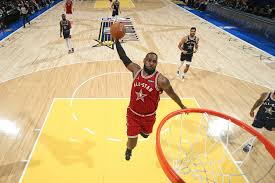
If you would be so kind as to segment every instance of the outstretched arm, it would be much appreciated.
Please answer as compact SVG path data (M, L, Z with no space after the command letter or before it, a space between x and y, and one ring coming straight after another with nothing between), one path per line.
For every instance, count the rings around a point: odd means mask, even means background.
M117 40L115 41L117 52L119 56L126 68L134 74L140 70L142 68L139 65L131 61L126 54L119 41Z
M60 20L60 37L62 37L62 33L63 29L62 28L62 24Z
M185 109L186 108L182 103L180 99L176 93L174 91L171 85L170 84L169 80L167 78L160 74L158 78L158 84L160 88L166 92L168 96L174 100L181 108L181 109Z

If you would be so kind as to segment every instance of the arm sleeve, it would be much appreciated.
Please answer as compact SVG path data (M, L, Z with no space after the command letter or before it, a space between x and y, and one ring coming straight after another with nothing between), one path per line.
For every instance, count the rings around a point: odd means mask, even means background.
M117 52L120 58L126 67L130 64L133 62L128 58L128 57L125 52L120 43L118 40L115 41Z

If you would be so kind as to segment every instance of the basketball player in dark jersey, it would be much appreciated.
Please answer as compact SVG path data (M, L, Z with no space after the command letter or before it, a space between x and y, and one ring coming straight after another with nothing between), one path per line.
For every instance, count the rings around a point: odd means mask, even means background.
M178 47L181 51L181 55L180 60L181 62L178 68L177 73L178 76L181 76L182 79L184 79L185 75L188 71L191 63L192 61L193 53L195 53L199 50L198 49L199 38L195 36L196 32L196 28L194 27L193 26L190 30L190 35L183 37L178 45ZM183 73L182 75L180 70L185 61L186 66Z
M142 137L147 138L152 131L156 118L156 112L160 98L160 94L164 91L166 92L168 96L172 98L182 109L186 108L182 103L180 99L173 89L168 79L156 70L156 68L158 61L158 57L156 53L151 52L147 54L143 61L144 65L142 69L139 65L138 65L130 60L127 56L119 41L115 39L116 48L119 56L122 61L127 69L133 73L133 77L134 79L132 85L130 101L129 105L127 109L127 134L128 138L127 147L125 154L125 159L130 160L133 150L137 144L138 137L139 133Z
M256 101L252 108L250 112L250 116L253 117L254 117L254 113L255 109L259 107L259 109L256 115L252 124L252 126L258 130L262 128L264 128L270 131L275 131L275 90L272 92L266 93L262 93L260 98ZM243 150L244 152L248 152L252 149L254 141L254 140L251 142L250 142L244 146Z
M71 25L70 21L66 19L66 15L64 14L62 14L62 20L60 22L60 36L61 38L63 33L63 36L66 41L67 46L69 50L68 53L73 53L74 51L74 49L71 41L71 37L70 33Z
M111 9L112 7L112 17L118 16L119 11L121 13L120 7L120 3L119 0L115 0L112 4Z

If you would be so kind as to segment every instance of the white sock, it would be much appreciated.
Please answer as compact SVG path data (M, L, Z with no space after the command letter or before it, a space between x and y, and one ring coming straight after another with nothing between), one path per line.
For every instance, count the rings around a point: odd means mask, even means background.
M257 139L256 137L253 137L249 140L248 144L251 146L253 146L254 142L255 143Z
M183 66L184 62L180 61L180 64L178 66L178 70L179 72L182 66Z
M257 137L255 136L254 136L250 138L248 142L249 145L253 146L253 144L257 141ZM264 128L259 128L253 127L254 129L258 131L258 132L262 134L264 132Z
M69 39L69 38L64 39L66 40L66 44L68 49L70 50Z
M73 47L70 37L68 40L69 46L70 51Z

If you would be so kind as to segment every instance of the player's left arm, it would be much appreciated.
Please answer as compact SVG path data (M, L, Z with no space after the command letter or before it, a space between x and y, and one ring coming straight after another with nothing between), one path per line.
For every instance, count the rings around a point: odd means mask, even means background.
M60 37L62 37L62 34L63 30L61 20L60 22Z
M265 92L263 93L262 93L260 97L254 104L251 110L250 111L250 116L253 117L254 117L254 113L255 109L256 109L263 103L266 98L267 98L268 94L269 93Z
M196 53L198 51L199 45L199 38L196 38L195 50L192 52Z
M158 78L158 84L159 88L165 91L169 97L175 101L181 108L181 109L185 109L186 107L181 101L177 94L174 91L171 85L169 80L161 74L160 74Z
M71 23L68 19L69 30L70 29L72 28Z

